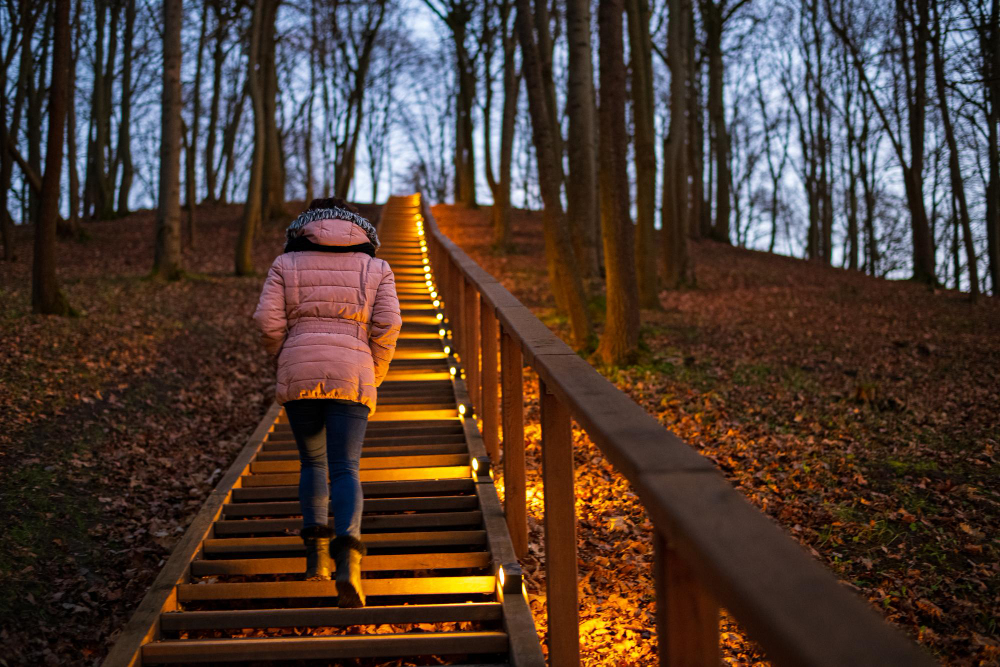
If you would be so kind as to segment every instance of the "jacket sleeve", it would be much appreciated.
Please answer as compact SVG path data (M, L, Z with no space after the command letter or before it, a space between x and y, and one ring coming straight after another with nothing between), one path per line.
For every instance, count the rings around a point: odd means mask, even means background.
M391 361L402 324L398 300L395 288L394 275L387 264L376 293L369 332L369 345L373 359L375 374L375 386L379 386L385 378Z
M278 356L287 334L287 320L285 306L285 298L283 277L281 271L279 257L271 266L264 284L253 319L261 335L261 342L268 353L273 357Z

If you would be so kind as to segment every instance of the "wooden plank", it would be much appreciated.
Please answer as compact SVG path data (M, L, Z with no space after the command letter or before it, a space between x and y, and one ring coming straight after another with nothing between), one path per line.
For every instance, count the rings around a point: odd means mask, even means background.
M460 466L469 462L468 454L435 454L433 455L362 457L360 461L360 467L361 471L370 470L408 468L417 468L449 466ZM283 473L298 472L301 467L300 460L284 460L256 461L251 464L250 469L252 474Z
M362 531L372 532L382 530L403 530L420 528L480 525L482 517L480 511L460 511L456 512L439 512L419 514L387 515L365 515L362 519ZM293 518L220 520L215 522L215 535L244 535L256 533L279 532L302 529L302 518Z
M506 520L513 545L518 558L523 558L527 555L528 543L525 454L523 411L523 376L521 348L515 339L505 330L501 328L501 370L504 483L505 496L504 501Z
M329 597L337 597L335 581L287 581L283 582L253 582L198 584L183 584L178 586L178 600L183 602L218 600ZM427 577L376 579L364 579L363 586L366 596L474 595L488 595L494 592L496 584L496 576L481 576Z
M187 579L191 560L201 547L203 541L210 533L213 522L220 514L223 506L229 500L231 489L240 483L241 476L260 447L281 409L277 403L273 403L268 410L227 472L222 478L173 550L171 555L111 649L103 664L107 667L129 666L135 664L140 654L141 647L159 636L158 618L162 612L172 610L171 600L176 600L176 589L178 582Z
M474 489L474 482L468 477L452 479L374 482L362 482L362 490L366 499L371 497L445 493L471 493ZM233 489L232 502L252 502L272 500L286 500L299 498L297 485L280 486Z
M369 549L389 548L393 549L410 548L440 548L448 546L479 546L487 544L485 530L439 531L387 533L370 533L362 535L362 540ZM220 556L240 554L267 553L298 555L304 554L304 547L301 539L297 536L281 536L283 537L217 538L205 540L203 552L206 556Z
M839 583L836 577L815 560L771 519L759 511L718 473L712 472L652 473L643 476L640 497L655 525L666 534L669 543L722 607L726 608L760 645L773 663L834 667L841 665L911 665L915 667L937 663L925 652L878 616L865 601Z
M498 371L498 331L495 313L486 301L480 296L481 352L481 401L480 412L483 422L483 437L487 453L494 462L500 462L499 431L499 398L498 393L500 381Z
M654 531L654 569L657 603L656 623L657 627L659 664L664 667L680 665L719 665L721 660L719 645L719 606L700 583L691 569L676 552L670 548L664 535L658 531Z
M361 482L390 481L432 480L439 479L457 479L471 476L471 467L467 466L460 466L391 469L381 470L360 470ZM267 474L246 475L242 479L242 486L247 487L298 485L300 476L296 473L275 473Z
M547 390L545 383L540 378L539 387L541 410L544 503L545 541L545 559L549 625L548 640L550 664L554 667L574 667L580 664L577 576L576 531L573 449L570 415L558 398Z
M466 382L472 404L477 410L481 409L480 362L480 328L479 295L474 284L466 282L464 288L464 299L462 324L463 328L463 336L466 340L463 349L465 353L461 361L466 373Z
M364 500L363 509L365 513L404 511L418 511L474 509L478 506L475 496L433 496L427 497L377 498ZM301 515L301 504L297 501L246 503L231 503L224 506L223 514L226 518Z
M367 446L362 449L362 459L372 457L413 456L422 455L467 454L467 449L463 441L462 443L448 444L405 445L397 446ZM298 449L293 446L282 449L275 449L259 452L254 461L285 460L299 460Z
M143 664L209 663L270 660L337 659L389 657L420 655L485 654L506 652L507 634L500 632L449 632L445 633L407 633L376 635L356 635L209 640L179 640L159 642L143 648Z
M635 486L640 483L640 476L644 473L660 471L714 470L714 465L668 430L627 395L617 389L584 360L577 356L546 355L535 357L534 367L549 389L557 396L617 470Z
M337 627L353 625L433 623L450 622L486 622L500 620L502 611L500 603L494 602L472 603L373 606L355 609L329 607L311 608L268 609L174 612L162 615L160 628L165 632L219 629L308 627Z
M473 552L471 553L435 553L413 554L369 555L362 559L361 567L362 571L427 570L471 568L485 568L491 564L488 552ZM192 562L191 569L192 576L285 574L300 574L305 572L306 562L305 557L288 557L286 558L265 558L196 560Z

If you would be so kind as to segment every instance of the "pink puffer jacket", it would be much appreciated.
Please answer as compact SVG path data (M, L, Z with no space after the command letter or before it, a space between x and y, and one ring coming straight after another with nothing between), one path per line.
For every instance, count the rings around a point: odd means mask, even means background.
M338 398L364 403L374 414L376 403L376 390L386 375L401 327L401 319L393 274L387 262L362 252L329 252L309 250L280 254L271 266L253 317L261 333L263 345L270 354L278 357L276 399L280 403L301 398ZM353 222L337 219L318 219L303 225L299 233L313 243L325 246L352 246L369 242L365 230Z

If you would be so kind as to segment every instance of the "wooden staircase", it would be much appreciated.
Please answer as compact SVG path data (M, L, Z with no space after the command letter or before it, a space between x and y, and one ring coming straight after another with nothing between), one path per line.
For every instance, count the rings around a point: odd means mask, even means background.
M418 197L392 197L383 209L379 231L383 244L379 253L393 268L404 323L393 361L378 395L378 409L368 425L361 462L364 509L361 535L370 552L361 565L369 607L358 609L338 609L335 582L301 581L305 566L297 488L300 463L286 417L275 405L187 532L107 658L105 665L267 663L309 660L324 664L397 665L545 665L481 436L471 415L461 371L450 352L444 311L427 263Z

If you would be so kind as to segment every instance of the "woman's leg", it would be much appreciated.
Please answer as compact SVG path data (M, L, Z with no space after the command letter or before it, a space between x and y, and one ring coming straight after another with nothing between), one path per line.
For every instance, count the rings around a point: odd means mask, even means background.
M364 404L330 401L326 407L326 434L327 456L330 468L330 502L334 518L334 531L337 536L350 536L360 540L363 497L359 473L361 452L368 419L369 410Z
M299 488L299 498L303 516L303 529L318 526L326 526L328 522L329 490L327 483L328 466L327 453L326 421L324 411L324 399L300 399L284 403L284 407L298 448L301 465Z

